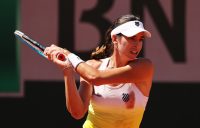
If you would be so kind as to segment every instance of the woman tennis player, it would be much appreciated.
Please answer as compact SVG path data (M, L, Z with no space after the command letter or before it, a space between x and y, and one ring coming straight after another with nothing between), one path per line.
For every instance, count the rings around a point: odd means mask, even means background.
M44 54L52 61L61 67L64 73L65 89L67 109L75 119L81 119L88 112L87 118L82 128L139 128L146 106L152 84L152 80L154 69L152 62L148 59L144 58L137 58L142 48L144 37L151 37L151 33L143 28L143 24L138 17L131 15L124 15L113 22L112 26L107 31L104 44L96 48L96 49L91 55L92 59L85 62L76 55L67 50L54 45L46 48ZM74 70L80 75L80 85L78 90L76 86L75 81ZM63 54L67 57L66 61L60 61L57 57L58 54Z

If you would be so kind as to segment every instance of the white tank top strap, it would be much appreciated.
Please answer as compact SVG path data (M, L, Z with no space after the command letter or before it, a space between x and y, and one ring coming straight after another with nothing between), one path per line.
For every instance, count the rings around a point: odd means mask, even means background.
M104 58L106 59L101 59L102 63L99 68L99 70L105 70L107 67L108 63L110 59L111 58Z

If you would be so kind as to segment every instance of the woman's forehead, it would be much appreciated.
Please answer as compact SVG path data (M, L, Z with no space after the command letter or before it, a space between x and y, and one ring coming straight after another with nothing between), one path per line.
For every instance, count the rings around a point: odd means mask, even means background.
M141 32L137 34L131 37L131 38L138 37L145 37L145 32Z
M134 36L145 36L145 32L139 32L139 33Z

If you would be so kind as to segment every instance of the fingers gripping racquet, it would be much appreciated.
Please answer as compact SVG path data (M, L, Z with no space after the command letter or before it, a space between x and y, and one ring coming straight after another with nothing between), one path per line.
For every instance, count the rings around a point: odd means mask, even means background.
M46 58L45 54L44 56L44 51L46 47L45 47L39 43L29 37L20 31L16 30L14 33L16 36L20 41L28 46L40 55ZM59 54L57 57L59 60L64 61L66 59L64 55L63 54Z

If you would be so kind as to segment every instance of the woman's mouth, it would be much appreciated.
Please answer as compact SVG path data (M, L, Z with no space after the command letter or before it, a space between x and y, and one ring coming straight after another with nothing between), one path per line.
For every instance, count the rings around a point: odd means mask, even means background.
M133 54L137 55L139 53L136 51L130 51L131 54Z

